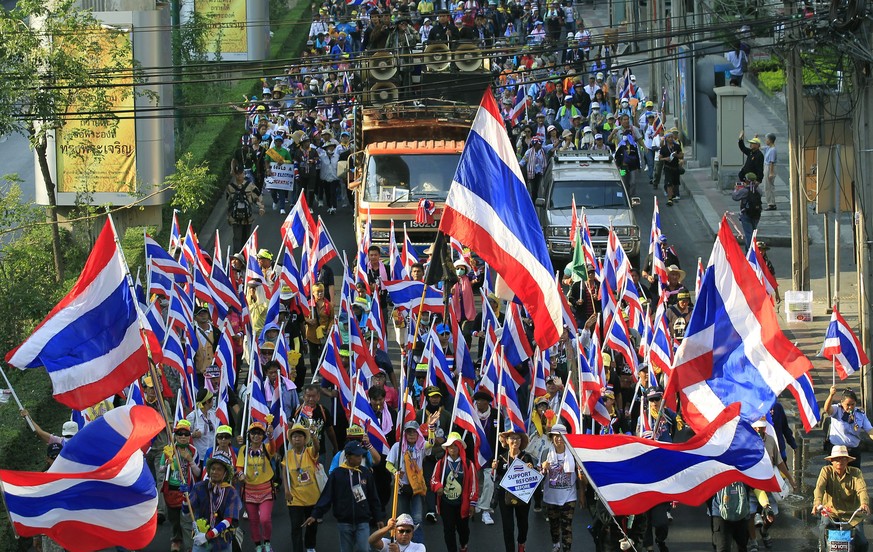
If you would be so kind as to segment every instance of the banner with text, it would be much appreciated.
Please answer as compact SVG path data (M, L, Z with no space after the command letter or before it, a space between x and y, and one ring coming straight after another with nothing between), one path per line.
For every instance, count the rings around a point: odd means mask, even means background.
M208 31L205 36L205 43L209 51L215 50L215 55L238 54L247 54L248 50L247 41L247 0L195 0L195 12L205 18Z

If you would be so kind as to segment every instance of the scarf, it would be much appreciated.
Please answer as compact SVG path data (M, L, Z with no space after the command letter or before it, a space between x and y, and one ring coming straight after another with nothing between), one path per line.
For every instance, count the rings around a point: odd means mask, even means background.
M532 146L525 155L525 159L528 179L533 179L536 174L537 164L540 163L540 173L545 160L542 148L538 151Z
M575 461L571 453L567 449L565 444L563 464L563 473L572 473L575 468ZM557 456L558 454L552 446L547 455L546 461L553 465L557 462Z

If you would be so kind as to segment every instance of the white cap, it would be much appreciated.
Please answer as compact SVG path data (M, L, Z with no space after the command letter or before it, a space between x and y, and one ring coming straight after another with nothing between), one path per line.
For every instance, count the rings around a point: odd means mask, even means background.
M62 437L72 437L77 434L79 428L77 423L73 421L68 421L63 424L62 429Z

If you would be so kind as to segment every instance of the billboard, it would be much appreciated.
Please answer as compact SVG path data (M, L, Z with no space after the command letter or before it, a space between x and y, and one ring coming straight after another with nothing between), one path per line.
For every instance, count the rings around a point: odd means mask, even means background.
M206 20L209 31L205 37L207 48L211 49L216 44L220 44L220 52L222 56L226 54L247 54L248 50L247 13L247 0L195 0L194 6L195 12Z
M107 110L116 113L119 118L113 123L91 122L70 118L56 134L56 156L57 192L62 193L116 193L135 194L137 177L136 164L136 123L134 118L135 102L132 75L121 76L108 91L106 99L108 103ZM112 57L120 52L129 53L132 68L133 56L130 34L103 28L93 30L93 35L100 43L100 48L96 48L99 58L94 66L105 67L112 65ZM72 114L82 110L74 103L69 107Z

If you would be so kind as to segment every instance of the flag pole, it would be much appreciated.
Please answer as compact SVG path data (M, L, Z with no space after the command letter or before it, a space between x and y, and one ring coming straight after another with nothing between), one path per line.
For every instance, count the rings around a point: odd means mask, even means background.
M13 387L1 365L0 366L0 373L5 381L10 390L13 397L20 410L25 410L17 395ZM27 423L31 430L35 432L35 427L33 422L28 412L28 416L24 417Z
M493 462L497 463L499 447L499 435L501 432L500 420L501 416L501 412L500 399L502 387L502 368L503 362L498 366L497 383L497 397L495 397L497 411L495 423L498 434L498 439L495 443L494 458ZM496 469L492 469L492 479L496 480ZM495 351L492 355L492 362L494 361L493 357L499 354Z
M459 368L457 377L455 398L452 411L452 419L454 421L458 405L459 397L461 387L459 386L463 385L461 371ZM446 472L447 462L445 462L445 455L443 458L443 467L440 482L444 484Z
M832 355L832 386L836 386L836 371L835 367L836 361L836 355ZM5 378L5 373L4 376ZM8 384L8 379L7 382Z
M181 466L173 439L173 432L166 414L163 395L156 368L149 342L145 335L146 330L143 324L143 314L140 310L130 270L111 213L107 212L107 219L110 225L115 243L125 276L136 314L142 342L146 351L148 362L148 371L152 379L157 397L159 409L163 417L171 446L171 465L176 461ZM183 502L187 504L192 521L196 519L190 501L188 491L183 491L184 498Z
M247 427L251 417L251 397L252 393L253 369L256 342L254 336L252 336L250 350L250 360L247 377L247 390L248 392L246 396L243 424L241 428L241 433L246 436L247 432ZM247 468L249 452L249 447L247 438L244 439L246 450L244 458L243 474L247 473Z

